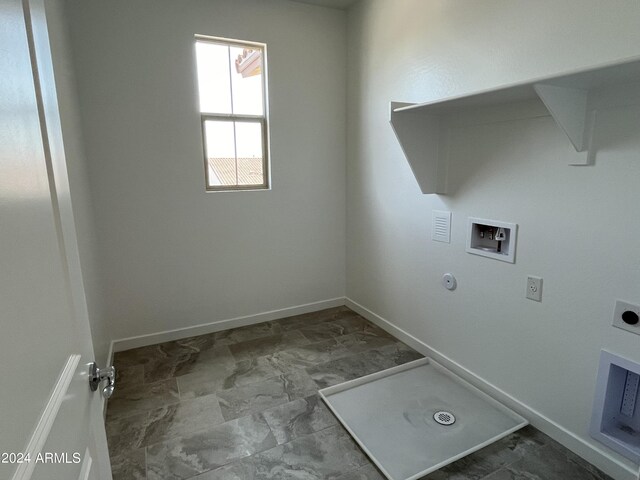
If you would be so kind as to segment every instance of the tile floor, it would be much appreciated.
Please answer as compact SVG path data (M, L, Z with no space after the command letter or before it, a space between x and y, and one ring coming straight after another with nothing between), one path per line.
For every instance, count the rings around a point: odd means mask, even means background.
M248 480L287 479L384 480L382 476L339 424L316 393L318 389L411 361L423 356L345 307L339 307L309 314L117 353L114 360L118 373L116 392L108 404L106 423L114 480ZM608 477L539 431L529 427L427 476L424 480L602 480Z

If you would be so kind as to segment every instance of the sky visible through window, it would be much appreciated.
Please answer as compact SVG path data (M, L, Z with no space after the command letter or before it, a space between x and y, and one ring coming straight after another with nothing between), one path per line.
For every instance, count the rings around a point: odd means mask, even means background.
M239 56L247 55L247 47L215 43L208 41L196 41L196 52L198 75L200 110L203 114L251 115L264 116L263 83L262 61L259 62L259 68L239 73L236 66L236 61ZM209 163L209 185L241 185L262 184L264 180L262 171L263 141L262 124L258 121L236 121L225 119L205 119L204 124L205 148ZM262 55L262 51L258 49L258 55Z

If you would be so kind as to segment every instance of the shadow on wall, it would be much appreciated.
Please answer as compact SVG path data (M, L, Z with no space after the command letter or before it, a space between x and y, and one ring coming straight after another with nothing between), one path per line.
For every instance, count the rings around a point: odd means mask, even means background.
M557 142L549 142L547 131L557 128L550 116L454 127L449 129L448 176L448 195L454 196L461 191L466 193L479 189L485 189L489 186L495 189L494 198L519 192L523 179L530 178L532 181L547 174L547 170L541 166L547 156L559 156L550 145ZM518 191L512 190L515 184L519 185Z
M558 169L569 167L568 172L581 167L569 165L573 159L585 153L576 152L550 116L531 115L531 117L461 126L449 127L449 161L448 194L452 196L461 191L468 191L476 185L499 182L506 190L515 179L529 183L545 180L549 174L548 168ZM611 156L605 160L605 152L615 151L617 155L636 151L637 147L638 126L640 122L640 105L599 108L593 140L595 154L594 163L613 160ZM587 165L587 170L595 165ZM520 188L514 193L522 193Z

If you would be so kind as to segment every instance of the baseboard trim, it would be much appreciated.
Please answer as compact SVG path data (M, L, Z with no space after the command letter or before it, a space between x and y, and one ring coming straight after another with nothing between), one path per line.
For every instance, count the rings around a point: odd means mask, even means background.
M512 409L529 420L532 425L614 478L620 480L639 480L638 471L620 461L605 451L595 447L554 421L489 382L404 330L346 296L345 305L424 355L431 357L476 387Z
M223 320L187 327L115 340L111 342L110 355L111 360L113 353L164 342L177 340L193 336L201 335L215 332L264 322L301 314L309 313L329 308L345 305L345 297L334 298L286 308Z

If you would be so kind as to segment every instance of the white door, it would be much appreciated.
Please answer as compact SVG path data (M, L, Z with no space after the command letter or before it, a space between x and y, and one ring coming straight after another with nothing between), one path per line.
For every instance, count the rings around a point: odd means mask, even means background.
M72 480L77 479L107 480L111 478L102 413L103 402L98 392L89 391L88 364L93 361L93 349L81 277L61 131L42 0L0 0L0 479Z

